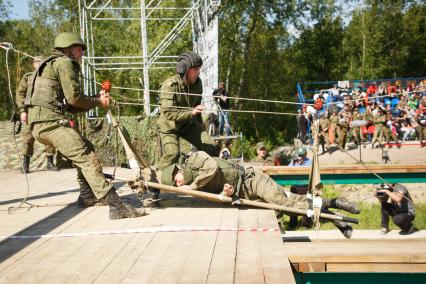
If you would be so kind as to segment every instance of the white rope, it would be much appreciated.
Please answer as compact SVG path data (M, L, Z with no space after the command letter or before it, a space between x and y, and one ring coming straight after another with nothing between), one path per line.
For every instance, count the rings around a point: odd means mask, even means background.
M228 232L277 232L281 229L277 228L241 228L219 227L153 227L149 228L124 229L120 230L100 231L73 233L52 234L36 235L22 235L0 236L0 239L21 239L48 238L81 237L107 235L133 234L138 233L157 233L180 232L219 232L223 231Z
M299 114L295 113L277 112L265 111L245 110L237 110L227 109L226 112L241 113L267 114L286 115L291 115L296 116ZM139 103L127 102L115 101L116 104L121 105L131 105L144 106L147 104ZM191 107L187 107L173 106L169 108L180 109L190 110L194 109ZM155 107L159 107L162 105L154 104L148 104L148 106Z

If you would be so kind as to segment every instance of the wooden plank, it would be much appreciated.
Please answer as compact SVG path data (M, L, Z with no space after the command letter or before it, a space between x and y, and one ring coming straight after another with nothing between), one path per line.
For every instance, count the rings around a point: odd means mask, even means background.
M286 253L283 244L280 231L274 232L263 232L256 233L259 235L258 239L260 248L262 255L262 264L265 283L295 283L294 276ZM274 211L270 210L256 210L258 214L258 224L260 228L274 228L278 229L277 219Z
M223 232L218 232L210 266L208 274L207 283L234 283L234 275L237 246L237 238L238 232L229 232L221 231ZM237 228L240 210L234 207L235 208L223 208L220 223L221 227Z
M183 236L188 235L188 233L156 233L154 237L147 245L130 268L128 272L121 281L123 283L148 283L151 276L155 273L161 273L161 269L163 266L163 260L166 259L167 254L170 249L176 246L180 246L176 238L180 235ZM185 207L172 207L164 209L167 214L163 220L162 218L162 226L184 226L188 224L186 222L193 212L191 206ZM178 258L178 255L173 256Z
M41 239L36 241L17 258L12 259L13 263L9 264L6 269L2 271L5 274L2 274L1 278L11 282L20 281L32 281L38 277L41 277L49 271L54 266L59 263L55 262L56 253L63 253L66 249L65 242L71 241L72 246L71 251L75 251L75 247L73 245L78 246L82 239L74 241L75 240L64 238L59 238L55 239ZM55 233L60 233L64 231L69 227L73 227L77 222L74 222L71 226L63 227L59 230L55 230ZM81 225L88 224L85 222L80 222ZM26 240L16 240L16 242L24 241Z
M197 237L207 238L210 240L214 241L215 239L216 232L182 232L178 233L173 233L173 242L169 244L168 249L164 255L160 264L158 265L149 279L148 282L153 283L185 283L177 281L181 272L181 271L185 269L185 264L192 261L191 258L195 243L197 242ZM204 226L203 217L206 214L214 214L211 208L204 208L201 205L201 208L192 207L189 215L185 219L185 226ZM210 253L207 249L206 254ZM206 270L205 275L206 275L208 270Z
M380 263L426 263L426 246L423 245L424 240L408 239L403 241L403 245L401 247L401 240L393 240L339 241L326 241L304 242L300 243L296 242L285 243L284 246L291 262L297 263L308 262L323 262L346 263L357 263L361 262Z
M205 283L207 280L210 266L215 248L216 241L219 233L217 232L196 232L190 251L190 252L186 258L183 266L177 279L177 283ZM221 219L223 208L219 205L221 207L215 208L202 209L197 211L200 215L202 226L213 227L219 227Z
M374 272L403 273L426 273L426 263L421 264L419 263L373 263L326 263L327 272Z
M102 272L98 275L94 281L94 283L119 283L127 274L130 269L134 264L143 251L150 243L156 235L155 233L149 233L145 234L133 234L127 244L125 244L116 256L110 260ZM149 216L143 217L145 226L151 227L159 223L162 219L166 217L166 210L152 210ZM142 275L145 271L145 270L139 271Z
M266 283L263 275L262 258L262 254L259 242L259 233L249 232L239 232L238 231L236 264L235 271L235 283ZM257 209L249 209L247 210L240 210L238 228L258 228L257 215Z
M311 262L307 263L301 262L303 263L297 263L297 271L300 272L325 272L326 270L326 264L323 262Z

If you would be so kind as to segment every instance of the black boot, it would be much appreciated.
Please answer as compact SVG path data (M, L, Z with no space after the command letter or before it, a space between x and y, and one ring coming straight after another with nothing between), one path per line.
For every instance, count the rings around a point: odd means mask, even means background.
M356 204L349 201L346 198L342 197L337 197L339 198L327 199L323 199L323 206L327 208L330 208L341 209L354 214L358 214L361 212Z
M351 238L353 232L353 228L349 225L346 223L342 221L336 220L332 220L333 224L339 229L345 238Z
M122 202L122 201L116 192L112 188L108 193L101 201L103 201L110 206L110 210L109 217L110 219L114 219L131 218L140 217L146 215L146 212L144 208L134 208L129 205Z
M52 171L57 171L60 169L54 165L53 162L53 156L47 156L47 170Z
M81 208L85 208L97 205L100 206L106 205L105 203L100 201L97 199L89 185L85 182L79 182L80 188L80 194L77 200L77 206Z
M24 155L23 158L22 164L21 173L29 173L30 158L31 158L30 156L26 155Z

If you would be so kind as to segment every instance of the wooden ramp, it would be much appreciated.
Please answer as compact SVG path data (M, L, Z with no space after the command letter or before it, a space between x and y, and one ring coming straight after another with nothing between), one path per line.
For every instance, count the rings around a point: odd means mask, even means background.
M30 190L28 203L42 206L29 208L28 204L10 214L9 210L18 205L27 192L25 176L17 172L0 172L0 266L0 283L295 283L294 277L281 238L274 212L270 210L250 209L240 209L225 205L219 205L185 196L162 194L162 208L150 210L150 215L134 219L108 220L108 207L96 207L80 209L74 205L62 206L77 200L76 170L63 170L59 172L35 172L28 175ZM122 184L117 184L120 188L118 193L136 206L138 201L128 188ZM130 172L119 169L118 175L125 177Z

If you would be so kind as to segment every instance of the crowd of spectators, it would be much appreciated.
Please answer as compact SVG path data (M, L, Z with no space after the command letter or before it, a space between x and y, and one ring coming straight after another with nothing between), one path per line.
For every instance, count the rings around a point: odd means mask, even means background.
M343 150L347 144L358 145L371 143L373 147L387 143L393 142L399 145L400 141L419 140L421 147L426 145L422 143L426 138L426 79L415 84L411 83L403 87L400 81L390 82L384 82L379 85L373 82L364 88L358 86L351 89L339 89L336 85L330 89L321 91L314 95L314 104L306 104L299 110L297 118L298 122L298 137L305 145L312 142L310 129L314 119L320 119L320 133L324 139L320 139L324 150L324 144L327 144L327 151L338 145Z

